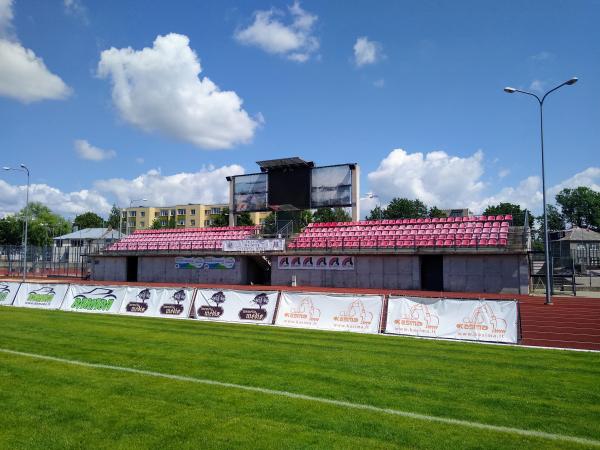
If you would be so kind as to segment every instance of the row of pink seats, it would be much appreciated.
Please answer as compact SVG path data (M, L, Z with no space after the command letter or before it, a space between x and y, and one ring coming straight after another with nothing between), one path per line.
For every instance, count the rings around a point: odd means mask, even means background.
M432 234L477 234L493 232L496 233L501 232L506 233L510 232L508 227L493 227L491 228L459 229L440 229L400 230L370 231L329 231L321 233L303 233L299 236L308 237L340 237L355 236L360 237L377 236L419 235Z
M351 241L333 240L309 243L305 242L293 242L287 245L289 249L331 248L402 248L425 247L502 247L507 245L507 239L481 239L470 239L454 240L450 239L408 240L385 240L381 241L373 240Z
M170 233L168 234L177 233L196 233L201 232L212 233L218 231L255 231L260 228L257 226L236 226L232 227L218 227L196 228L180 228L164 229L154 230L154 229L136 230L133 234L147 234Z
M368 220L356 222L332 222L312 223L307 226L310 227L342 227L358 225L364 225L401 224L413 224L436 223L470 222L487 221L512 221L512 215L477 216L438 218L427 218L405 219L394 219Z
M457 229L480 228L509 227L509 222L504 221L502 222L497 221L493 222L472 222L464 223L442 224L400 225L373 226L369 227L360 226L342 227L315 227L305 229L304 233L313 234L317 234L332 231L387 231L400 230L423 229Z

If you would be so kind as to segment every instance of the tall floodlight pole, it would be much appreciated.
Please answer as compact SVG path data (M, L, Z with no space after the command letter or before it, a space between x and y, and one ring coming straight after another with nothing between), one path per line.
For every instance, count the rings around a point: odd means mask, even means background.
M145 202L148 200L145 198L141 198L143 199L132 199L130 202L129 209L131 209L134 202ZM129 223L129 219L130 218L126 217L126 234L129 235L129 228L130 230ZM120 229L119 231L121 231Z
M20 164L20 168L3 167L3 169L8 171L12 170L17 171L22 171L27 173L26 203L25 212L25 220L23 242L23 257L24 261L23 266L23 282L26 278L27 260L28 227L29 209L29 200L30 178L30 172L27 166Z
M548 95L553 92L566 85L573 85L578 81L578 77L573 77L550 90L544 94L541 98L536 94L510 87L504 88L504 91L511 94L516 92L528 95L533 97L539 102L540 120L541 157L542 167L543 208L544 228L545 267L546 265L546 299L545 304L552 305L551 286L550 262L549 241L548 226L546 202L545 170L544 153L543 119L543 104Z

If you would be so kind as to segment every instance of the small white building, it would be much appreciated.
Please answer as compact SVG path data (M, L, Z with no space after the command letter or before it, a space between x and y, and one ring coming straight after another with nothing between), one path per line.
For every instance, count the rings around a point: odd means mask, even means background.
M53 251L53 260L57 262L73 263L77 263L81 262L81 256L100 250L121 238L121 235L118 230L114 230L110 228L86 228L54 238Z

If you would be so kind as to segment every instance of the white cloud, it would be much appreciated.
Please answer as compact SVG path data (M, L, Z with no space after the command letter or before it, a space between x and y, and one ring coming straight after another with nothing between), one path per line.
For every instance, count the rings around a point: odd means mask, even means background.
M483 154L480 150L468 157L463 158L449 155L442 151L436 151L425 154L419 152L410 154L401 149L396 149L383 159L376 170L368 174L369 183L374 192L380 196L382 203L386 203L394 197L418 198L430 206L447 207L456 207L465 205L482 192L485 186L481 179L484 172L483 163Z
M235 164L216 168L212 166L202 167L198 172L186 172L163 176L158 170L151 170L133 179L125 179L121 178L98 180L94 182L91 188L73 192L63 192L59 189L45 184L32 184L30 190L30 200L44 203L52 210L62 215L72 217L85 211L93 211L106 217L110 211L112 203L127 207L132 199L147 198L147 205L168 206L183 203L227 203L229 190L226 176L244 174L244 168ZM11 185L0 179L0 217L17 212L24 206L26 185Z
M24 103L28 103L48 99L64 99L71 93L70 88L63 82L61 78L49 71L41 58L35 55L33 51L22 46L13 34L12 29L13 12L12 7L12 0L0 0L0 59L1 63L0 76L0 95L16 99Z
M34 184L30 186L29 200L42 203L46 205L53 211L63 216L72 217L87 211L94 211L100 214L106 215L110 210L110 206L105 197L97 192L86 189L72 192L63 192L58 189L45 184ZM26 185L11 185L0 179L0 217L17 212L25 206Z
M124 120L148 132L157 131L206 149L222 149L250 141L259 123L250 117L242 107L242 101L234 91L222 91L208 77L200 78L201 66L197 55L189 46L188 36L176 34L156 37L152 47L136 51L130 47L121 49L112 48L102 52L98 68L99 77L111 78L113 102Z
M375 41L371 41L365 36L357 38L353 48L354 52L354 61L357 67L361 67L369 64L373 64L381 60L384 56L381 44Z
M487 206L505 202L515 203L529 209L535 214L540 214L542 209L542 185L540 176L530 176L522 180L515 186L505 186L495 192L491 184L484 182L484 155L480 150L468 157L451 156L441 150L428 153L408 153L401 149L396 149L383 159L376 170L368 174L369 186L378 196L382 205L386 205L394 197L418 198L429 206L436 206L443 209L450 208L468 208L475 213L481 213ZM585 186L600 192L600 167L590 167L548 188L547 203L553 203L555 195L562 189ZM377 202L363 200L362 210L368 214L367 204L373 207Z
M138 164L143 164L145 162L144 158L140 157L136 157L138 158L135 158L135 162Z
M71 16L79 18L83 23L87 25L89 21L87 13L87 10L80 0L64 0L63 4L64 6L64 11Z
M96 147L92 145L86 140L75 140L74 145L76 152L80 158L93 161L100 161L110 159L116 157L116 152L113 150L106 150Z
M260 48L268 53L281 55L298 62L306 62L319 47L319 39L313 35L314 25L319 18L315 15L311 14L301 8L298 1L288 8L291 21L286 25L279 19L287 15L282 12L274 10L258 11L254 12L254 22L246 28L241 28L235 31L234 38L240 43Z
M128 205L131 199L147 198L149 205L165 206L183 203L216 203L227 202L228 196L228 185L225 176L244 174L244 168L236 164L217 168L211 166L202 168L199 172L185 172L172 175L163 175L157 170L151 170L133 179L125 179L119 178L96 181L94 185L96 190L108 194L121 205Z

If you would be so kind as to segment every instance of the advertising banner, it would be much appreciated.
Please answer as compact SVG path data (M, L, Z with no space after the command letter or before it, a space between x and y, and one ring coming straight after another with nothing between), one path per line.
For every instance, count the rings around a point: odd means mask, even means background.
M194 311L196 319L205 320L212 320L248 323L272 324L278 293L276 292L224 290L210 290L198 289L194 305Z
M353 256L344 256L334 255L332 256L282 256L278 257L278 268L283 270L290 269L302 269L325 270L354 270L355 264L355 260Z
M125 295L126 286L104 286L82 285L75 285L71 284L68 289L60 310L99 313L118 313Z
M183 318L188 318L193 298L193 289L129 287L127 287L123 301L120 308L120 314L156 317Z
M449 299L439 299L389 296L386 326L386 333L468 340L512 343L516 343L518 339L518 310L516 301Z
M199 269L203 270L222 269L233 269L235 266L235 257L175 257L175 269Z
M243 239L241 240L224 240L222 243L222 250L228 252L250 252L281 251L285 249L285 239Z
M49 284L27 283L22 283L20 288L15 298L14 306L34 308L49 309L59 309L67 292L68 284Z
M381 296L342 295L307 293L282 292L276 321L276 325L301 328L356 332L363 333L378 333L382 310L383 300Z
M0 281L0 305L6 305L4 306L12 305L13 301L21 283L13 282L8 282Z

